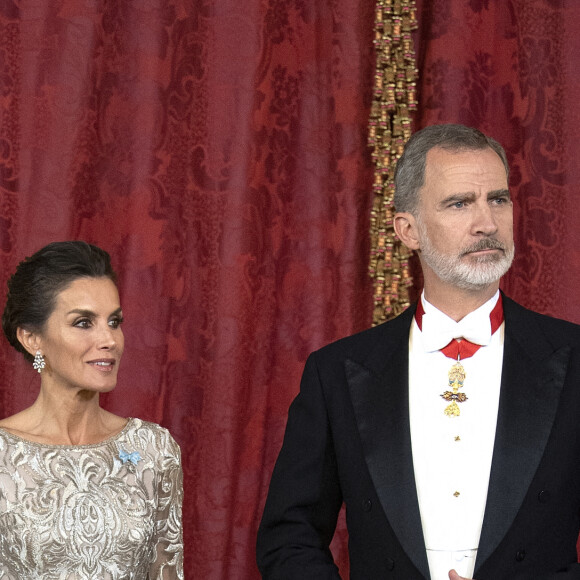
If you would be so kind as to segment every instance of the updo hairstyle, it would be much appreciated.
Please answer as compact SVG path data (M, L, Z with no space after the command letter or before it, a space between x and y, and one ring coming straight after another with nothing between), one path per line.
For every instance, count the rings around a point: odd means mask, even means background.
M34 357L23 347L17 337L18 327L34 332L41 332L54 309L57 295L78 278L108 278L116 284L117 278L111 266L109 253L83 241L64 241L49 244L21 262L8 282L8 290L6 303L2 317L2 328L10 344L30 362Z

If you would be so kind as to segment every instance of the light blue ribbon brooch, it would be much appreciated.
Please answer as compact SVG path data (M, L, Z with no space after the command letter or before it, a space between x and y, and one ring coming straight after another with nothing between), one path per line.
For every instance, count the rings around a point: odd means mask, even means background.
M130 453L122 449L119 453L119 458L124 465L128 463L130 465L126 466L132 470L133 470L137 463L142 459L140 453L138 451L130 452Z

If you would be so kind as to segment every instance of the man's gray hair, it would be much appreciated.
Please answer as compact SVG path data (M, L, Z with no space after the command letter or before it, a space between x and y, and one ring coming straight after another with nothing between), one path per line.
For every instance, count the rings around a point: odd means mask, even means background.
M447 151L456 152L491 149L498 154L506 170L506 175L509 181L509 167L505 151L497 141L487 136L477 129L458 124L440 124L426 127L413 134L407 143L401 156L396 165L394 180L395 186L394 204L397 212L408 212L416 216L419 204L419 191L424 184L425 178L426 157L431 148L439 147Z

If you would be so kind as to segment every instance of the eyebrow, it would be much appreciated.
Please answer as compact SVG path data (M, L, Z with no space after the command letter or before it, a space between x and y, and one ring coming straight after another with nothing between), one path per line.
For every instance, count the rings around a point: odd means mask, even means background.
M77 314L81 316L84 316L88 318L95 318L96 314L92 311L87 309L73 309L67 313L68 315L73 314ZM109 317L118 316L122 315L122 311L121 307L119 307L109 315Z
M503 188L501 189L500 189L488 192L487 196L489 200L490 199L495 198L503 196L508 197L506 198L511 199L511 195L509 189Z
M440 207L443 207L449 204L460 202L473 200L476 196L476 192L466 192L460 193L453 194L443 199L440 203ZM509 189L503 188L491 191L487 193L487 200L492 199L504 196L511 200Z

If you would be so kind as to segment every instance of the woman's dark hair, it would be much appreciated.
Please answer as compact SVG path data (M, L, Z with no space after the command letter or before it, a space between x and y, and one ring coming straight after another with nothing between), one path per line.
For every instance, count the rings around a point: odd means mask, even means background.
M8 291L6 303L2 318L2 328L10 344L17 350L22 353L27 360L32 361L34 357L28 353L17 338L17 329L20 327L30 331L41 332L54 309L57 295L78 278L99 278L106 277L116 283L117 277L111 266L109 253L83 241L66 241L49 244L21 262L8 282Z

